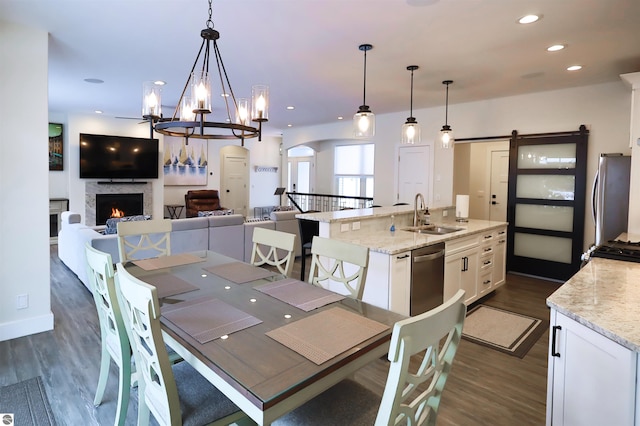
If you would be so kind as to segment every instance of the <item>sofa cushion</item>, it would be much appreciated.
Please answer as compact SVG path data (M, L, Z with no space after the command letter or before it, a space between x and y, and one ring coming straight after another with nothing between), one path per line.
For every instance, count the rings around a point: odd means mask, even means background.
M148 220L152 219L150 215L137 215L133 216L127 216L120 218L111 218L107 219L106 224L105 233L106 235L113 234L117 234L117 223L121 222L136 221Z
M234 225L242 225L244 222L244 217L239 214L235 214L231 215L215 216L208 217L209 227L218 227Z

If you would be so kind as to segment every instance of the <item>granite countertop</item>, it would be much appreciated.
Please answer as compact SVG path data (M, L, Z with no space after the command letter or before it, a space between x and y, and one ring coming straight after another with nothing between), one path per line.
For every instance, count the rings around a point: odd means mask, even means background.
M462 223L451 221L443 221L436 223L441 226L460 228L459 231L441 235L420 234L415 232L405 231L400 227L396 231L392 232L388 230L361 232L350 232L336 235L332 237L336 239L367 247L372 251L391 255L463 237L469 236L507 225L507 223L503 222L469 219L468 222Z
M640 352L640 263L620 261L598 258L592 258L584 267L565 283L547 299L547 305L561 313L612 340L636 352Z
M352 209L333 211L309 213L303 213L296 215L296 218L301 218L320 222L329 223L345 221L351 221L360 218L377 218L386 217L395 214L413 214L414 208L408 205L403 205L401 206L392 206L358 209Z

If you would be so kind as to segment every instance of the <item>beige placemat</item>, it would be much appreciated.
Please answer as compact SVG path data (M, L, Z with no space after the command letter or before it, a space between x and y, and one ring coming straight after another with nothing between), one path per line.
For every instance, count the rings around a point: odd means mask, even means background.
M268 332L266 335L300 354L315 363L319 365L344 352L354 347L360 343L388 329L388 326L361 316L338 307L334 307Z
M180 254L167 256L163 256L154 258L137 260L132 262L146 271L153 270L201 262L205 260L204 259L191 254L186 253L184 254Z
M170 310L163 311L163 316L202 344L218 338L253 326L262 322L262 321L216 298L206 297L174 305Z
M168 273L156 273L158 274L147 275L141 278L143 281L156 287L157 291L157 295L160 299L171 296L184 293L196 290L199 288L180 278Z
M240 284L276 275L274 272L245 263L241 262L233 262L206 268L205 270L226 279L235 283Z
M255 287L255 289L296 307L306 312L313 310L331 303L339 301L346 297L320 287L316 286L292 278L288 278Z

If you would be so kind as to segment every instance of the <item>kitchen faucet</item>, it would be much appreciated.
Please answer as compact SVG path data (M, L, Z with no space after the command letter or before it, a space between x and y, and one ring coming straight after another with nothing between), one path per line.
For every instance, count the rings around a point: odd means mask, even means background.
M414 199L414 209L413 226L415 227L419 226L422 221L422 218L424 214L425 204L423 195L421 193L417 193ZM420 199L421 203L421 212L419 215L418 210L418 199Z

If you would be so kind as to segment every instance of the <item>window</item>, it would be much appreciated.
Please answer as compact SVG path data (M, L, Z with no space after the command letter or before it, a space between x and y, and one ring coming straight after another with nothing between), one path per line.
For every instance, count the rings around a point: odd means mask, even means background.
M369 197L373 198L374 176L374 144L364 144L360 145L344 145L336 146L334 150L334 171L336 190L338 195L363 197Z

